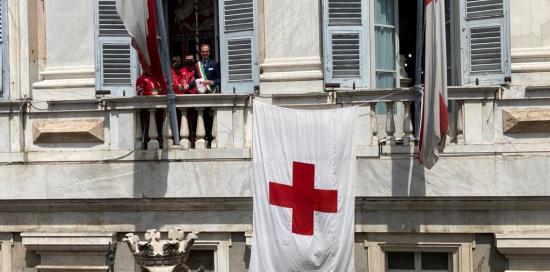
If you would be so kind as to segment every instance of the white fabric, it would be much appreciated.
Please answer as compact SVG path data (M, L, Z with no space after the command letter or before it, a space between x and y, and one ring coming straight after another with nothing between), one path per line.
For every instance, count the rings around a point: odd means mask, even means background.
M447 75L446 52L445 23L445 11L444 0L431 0L426 6L426 35L425 78L425 86L423 98L421 121L422 129L420 143L420 162L427 168L432 168L439 159L439 153L443 151L445 143L445 139L448 123L447 118Z
M356 144L356 107L327 110L299 110L283 108L254 102L253 127L253 147L254 187L253 210L253 236L250 271L255 272L316 271L336 271L341 272L354 271L354 223ZM285 208L269 204L269 181L292 186L293 173L292 166L294 161L315 164L314 189L337 190L337 213L314 212L314 232L311 236L292 233L292 208Z
M147 35L148 31L147 22L149 16L147 0L116 0L116 6L117 12L124 24L126 29L132 38L133 38L134 44L142 54L147 65L151 65L149 54L147 48Z

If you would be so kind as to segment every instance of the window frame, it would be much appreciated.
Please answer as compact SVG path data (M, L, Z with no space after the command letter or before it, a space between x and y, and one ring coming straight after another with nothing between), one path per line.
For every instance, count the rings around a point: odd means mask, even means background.
M100 35L100 20L99 16L100 12L100 0L94 0L94 44L95 86L95 90L107 90L111 92L109 96L117 97L128 96L130 97L137 96L135 86L137 80L141 71L137 52L131 45L131 38L129 34L125 36L119 35ZM104 57L103 46L104 44L113 45L129 45L129 54L128 63L130 67L130 85L111 85L103 83L104 71L103 61Z
M473 259L472 252L475 245L474 234L438 234L416 233L369 233L364 242L367 249L367 263L369 271L388 271L387 260L387 252L447 252L452 254L452 268L451 272L471 272L473 268Z
M385 88L378 88L377 74L378 70L376 67L376 25L375 2L378 0L370 0L369 7L369 30L370 36L369 43L370 51L372 52L370 60L370 68L371 66L369 78L370 87L376 89L387 89ZM400 28L399 23L399 0L385 0L388 1L394 1L394 5L395 9L394 14L394 25L395 23L394 32L395 30L394 36L395 40L394 57L395 88L400 88L400 81L399 72L400 68L399 57L399 37L399 32Z
M426 270L421 268L422 262L421 257L422 253L447 253L448 257L448 268L444 272L453 272L457 271L455 268L456 261L455 260L455 250L453 247L453 251L447 251L440 247L436 247L432 249L430 248L423 248L419 249L402 251L398 249L385 250L384 252L386 256L386 267L389 267L389 260L387 254L389 252L399 252L414 253L414 266L415 266L414 270L406 269L391 269L387 268L387 272L440 272L444 270Z
M2 41L1 50L0 54L1 54L1 75L2 92L0 94L0 101L5 101L9 100L10 96L10 75L9 40L9 19L8 15L9 11L8 6L8 0L0 0L0 4L2 9L1 18L0 18L2 25Z

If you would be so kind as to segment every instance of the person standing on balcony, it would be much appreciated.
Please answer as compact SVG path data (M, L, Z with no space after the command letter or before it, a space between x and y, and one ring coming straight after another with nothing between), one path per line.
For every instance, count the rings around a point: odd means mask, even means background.
M161 92L161 87L159 83L155 80L153 78L150 73L146 72L145 72L137 79L136 84L136 92L138 96L144 96L159 95Z
M204 83L207 93L215 93L219 92L220 83L221 83L220 75L220 71L219 64L214 60L210 58L211 51L210 50L210 46L207 44L202 44L200 47L200 54L202 59L197 64L197 71L199 72L200 78L204 80ZM199 82L196 83L199 84Z
M184 93L187 94L196 94L197 92L196 88L195 79L199 77L198 74L196 67L196 63L193 54L189 53L185 55L184 64L180 71L181 73L182 82L184 86Z
M185 94L184 85L187 84L183 82L183 77L181 70L183 69L183 65L180 57L178 56L173 56L171 60L172 67L171 68L171 73L173 85L173 89L176 95L177 94Z

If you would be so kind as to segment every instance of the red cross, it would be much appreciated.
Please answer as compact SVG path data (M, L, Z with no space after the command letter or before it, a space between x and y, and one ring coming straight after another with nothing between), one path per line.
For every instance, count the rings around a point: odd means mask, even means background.
M315 165L298 162L293 162L293 173L292 186L271 182L269 182L269 200L270 204L288 208L292 208L292 232L296 234L305 235L313 235L314 229L314 211L329 213L337 213L337 190L332 190L314 189L314 182Z

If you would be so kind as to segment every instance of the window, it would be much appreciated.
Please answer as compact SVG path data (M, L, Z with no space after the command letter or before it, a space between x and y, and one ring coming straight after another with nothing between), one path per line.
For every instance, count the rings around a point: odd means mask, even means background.
M136 95L134 86L137 79L138 67L138 61L136 52L131 46L131 39L116 11L116 0L97 0L96 11L96 26L95 30L96 34L96 54L95 58L96 62L96 90L110 91L111 95L118 96L132 96Z
M386 252L388 272L448 272L452 271L452 261L451 254L444 252Z
M196 54L199 44L206 43L211 45L212 57L220 62L221 70L221 93L251 93L259 87L259 67L257 7L257 0L182 0L174 1L164 0L165 20L168 24L169 34L170 54L181 56L188 52ZM136 52L130 45L130 38L116 12L116 0L97 0L96 25L96 88L102 90L110 90L112 95L135 95L134 85L139 73L139 63ZM195 1L198 5L195 10Z
M417 1L403 0L351 0L347 1L323 0L323 6L325 83L338 83L343 87L393 88L402 86L406 87L411 83L405 79L401 84L400 62L404 59L406 65L405 70L409 79L414 79L414 74L416 43L416 27ZM495 85L507 83L511 74L511 64L509 20L509 0L489 0L485 1L475 0L453 1L445 0L446 7L445 12L446 18L445 23L447 47L447 71L449 85ZM369 50L374 53L369 59Z
M0 79L0 100L8 100L9 80L9 59L8 55L9 51L8 42L8 24L7 0L0 0L0 72L1 70Z
M462 85L493 85L507 83L511 74L511 69L509 4L509 0L493 0L489 1L469 0L464 1L458 1L460 13L460 29L462 29L460 39L462 51L461 67Z
M346 1L332 0L323 0L323 23L324 29L323 33L324 39L324 69L325 83L336 83L343 87L351 88L356 87L367 87L369 71L368 58L369 53L368 38L368 9L369 5L367 0L350 0Z
M190 268L189 272L215 272L214 255L215 255L213 250L197 250L193 249L190 253L186 265Z
M397 0L374 0L375 1L374 13L375 53L375 72L376 88L393 88L397 87L397 53L396 39L397 31Z

